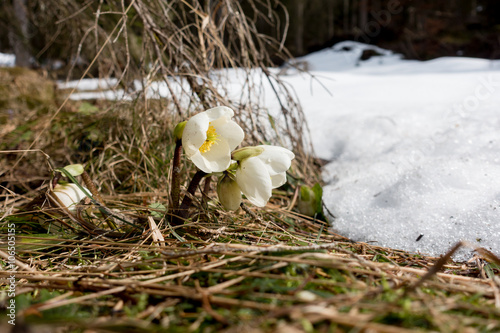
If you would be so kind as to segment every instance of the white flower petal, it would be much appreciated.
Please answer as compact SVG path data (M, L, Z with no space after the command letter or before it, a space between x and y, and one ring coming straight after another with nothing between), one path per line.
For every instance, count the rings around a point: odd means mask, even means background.
M223 106L218 106L220 107L215 107L204 112L203 113L207 115L209 119L209 121L213 121L223 117L227 118L228 120L232 118L234 115L234 111L231 109L227 107Z
M286 172L285 172L271 176L272 188L277 188L285 184L287 180L286 176Z
M272 194L272 186L271 179L263 162L259 159L254 157L255 158L249 158L241 161L240 167L236 170L236 181L238 185L243 193L251 203L258 207L263 207L266 205Z
M240 145L244 138L244 133L242 128L234 121L231 120L226 123L216 128L218 134L227 140L229 147L232 152L238 145Z
M291 161L295 156L291 151L285 148L277 146L260 145L264 150L265 151L256 157L263 161L267 168L269 172L270 176L273 176L285 172L289 169L291 165Z
M185 127L183 131L182 140L182 144L189 158L196 153L203 144L207 138L207 134L206 133L209 127L209 118L206 114L202 112L190 118L187 122Z
M198 168L207 173L218 172L224 171L228 168L231 161L230 156L230 150L227 141L223 140L219 140L211 146L210 150L202 154L199 150L195 152L195 154L190 157L192 161Z
M75 208L74 206L79 203L82 199L86 197L82 190L75 184L71 183L67 184L57 184L54 188L53 192L61 202L63 206L68 208L73 211ZM85 188L89 193L89 191Z
M249 147L248 149L253 149L258 148L262 150L258 155L253 156L249 153L249 157L242 157L239 161L240 165L236 170L236 180L241 190L254 205L261 207L265 206L272 194L272 189L281 186L286 183L286 171L291 167L291 161L295 156L292 152L287 149L281 147L261 145L256 147Z
M221 106L200 113L192 117L187 121L182 134L182 144L186 153L187 157L193 161L197 167L207 173L218 172L224 171L229 165L231 151L242 142L244 135L243 130L230 118L235 114L230 108Z

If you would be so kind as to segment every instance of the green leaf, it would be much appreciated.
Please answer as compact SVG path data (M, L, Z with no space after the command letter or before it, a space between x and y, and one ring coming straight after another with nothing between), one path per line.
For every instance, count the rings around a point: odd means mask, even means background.
M99 109L95 106L87 102L83 102L79 107L78 112L83 114L84 115L90 115L99 111Z
M68 165L64 167L71 175L75 177L81 175L84 171L83 165L79 164L71 164L73 165Z
M305 186L301 186L300 190L300 194L301 200L306 201L311 201L311 190L309 187Z
M316 205L315 210L317 214L321 214L323 209L322 204L323 189L319 183L316 183L312 188L313 193L315 194L315 198L316 202L315 203Z
M16 249L24 251L33 250L40 251L48 249L65 243L66 241L60 239L65 238L69 240L77 238L77 235L73 234L63 235L57 235L57 238L52 234L43 233L45 234L31 234L28 236L18 235L16 238Z
M163 204L159 203L152 203L147 207L151 209L151 216L160 218L163 217L167 209L166 208Z

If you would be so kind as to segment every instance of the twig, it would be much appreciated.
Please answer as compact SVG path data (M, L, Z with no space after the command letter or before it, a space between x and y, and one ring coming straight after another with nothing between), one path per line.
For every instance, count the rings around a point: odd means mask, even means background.
M328 249L339 249L337 244L333 243L323 244L307 246L276 246L268 247L246 246L242 247L220 246L213 247L208 249L196 250L191 250L178 252L168 251L162 251L161 253L165 256L169 258L176 258L185 257L202 254L210 254L225 253L234 251L239 252L271 253L284 252L295 252L316 251Z
M431 278L434 275L450 260L452 256L458 249L464 245L463 242L458 242L443 256L433 265L425 275L414 284L408 287L405 291L405 295L414 290L420 286L427 280Z
M26 271L35 271L35 270L23 262L16 258L15 259L15 265L21 268ZM4 262L8 262L9 260L9 255L3 251L1 249L0 252L0 257L6 261ZM10 273L12 273L11 271Z

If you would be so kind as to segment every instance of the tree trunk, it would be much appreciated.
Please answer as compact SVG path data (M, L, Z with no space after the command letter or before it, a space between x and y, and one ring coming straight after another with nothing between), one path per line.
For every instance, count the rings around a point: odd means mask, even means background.
M14 51L16 58L16 66L29 67L30 65L30 60L31 56L29 51L28 32L28 20L26 2L28 0L13 0L12 8L14 17L15 26L10 26L8 33L9 42Z
M349 0L344 0L343 13L343 26L344 34L346 34L350 32L349 19Z
M368 16L367 0L360 0L359 11L359 26L362 31L366 31L367 28Z
M351 31L357 28L359 28L358 21L358 17L357 7L355 4L355 2L357 1L353 0L351 2Z
M327 22L328 26L327 27L327 31L328 37L327 35L327 40L331 38L335 35L335 0L329 0L328 3L328 7Z
M301 0L296 0L295 2L296 18L296 25L295 46L297 54L302 55L304 52L304 48L303 44L304 40L304 17L305 1Z

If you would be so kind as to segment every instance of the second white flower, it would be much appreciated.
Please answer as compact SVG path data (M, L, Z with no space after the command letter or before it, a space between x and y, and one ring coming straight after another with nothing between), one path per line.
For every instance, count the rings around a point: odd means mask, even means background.
M221 202L226 209L235 210L239 204L240 197L242 192L253 205L260 207L264 207L269 200L272 194L272 189L276 188L286 183L286 171L291 167L291 162L295 156L290 150L281 147L261 145L262 146L244 148L237 151L233 152L233 156L237 161L238 164L234 172L234 179L240 191L236 191L232 182L226 175L223 179L227 181L218 188L218 194ZM243 156L240 160L237 156Z

